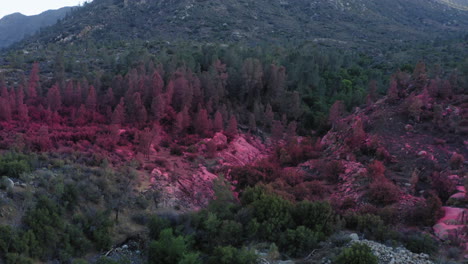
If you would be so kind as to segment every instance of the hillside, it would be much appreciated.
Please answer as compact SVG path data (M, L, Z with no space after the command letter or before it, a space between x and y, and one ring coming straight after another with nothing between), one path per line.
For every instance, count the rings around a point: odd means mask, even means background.
M229 0L225 1L213 0L202 1L182 0L166 0L122 1L96 0L76 11L58 24L28 41L59 42L93 39L99 42L109 40L147 39L174 40L179 39L215 42L238 42L257 43L265 41L280 43L304 40L312 41L328 45L336 45L344 47L377 47L383 44L401 44L402 42L433 39L437 36L447 38L466 34L468 26L468 13L448 6L435 0L364 1L360 0L348 1L307 1L303 0L293 1L240 1Z
M0 52L0 264L58 263L81 264L267 264L322 263L408 264L463 263L468 258L468 140L468 14L460 8L461 0L397 0L393 1L371 0L273 0L97 0L75 9L56 24Z
M38 15L30 16L26 16L22 14L18 13L11 14L4 17L0 20L0 49L5 48L16 42L20 41L25 37L32 35L37 32L42 28L55 24L58 20L63 18L71 9L71 7L66 7L56 10L52 10L46 11Z

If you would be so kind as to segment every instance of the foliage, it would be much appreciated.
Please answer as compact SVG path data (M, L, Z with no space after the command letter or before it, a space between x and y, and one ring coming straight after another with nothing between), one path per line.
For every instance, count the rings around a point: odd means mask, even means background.
M367 193L370 202L377 205L383 205L383 206L391 204L398 201L399 197L399 190L397 186L390 181L384 178L376 179L371 185L370 183L369 189Z
M432 254L438 251L438 245L437 241L428 234L424 233L415 232L411 232L409 233L404 235L402 239L405 247L409 250L415 253L421 253Z
M188 239L182 236L174 236L173 231L170 227L166 229L162 230L159 236L159 239L151 242L149 246L148 253L148 263L174 264L177 263L182 264L182 263L186 264L191 263L191 264L200 263L197 259L197 254L190 251L189 247L189 243Z
M295 229L289 229L284 232L280 238L279 243L280 249L288 255L294 257L302 257L318 246L318 242L323 240L324 235L319 231L315 232L308 228L304 226L299 226Z
M371 239L379 241L383 241L392 240L397 238L397 234L389 227L385 224L383 220L378 216L370 214L364 214L362 215L353 213L345 216L346 223L346 227L355 230L364 234L367 239Z
M0 159L0 175L5 175L9 177L15 178L19 178L19 176L23 173L31 171L31 166L29 160L29 158L25 155L11 152L1 156Z
M336 259L334 263L341 264L378 264L378 259L372 252L369 246L364 244L356 243L351 246L351 247L343 249Z
M245 248L237 249L231 246L226 246L224 247L216 247L212 255L209 259L207 263L212 264L253 264L257 263L257 255L252 251Z

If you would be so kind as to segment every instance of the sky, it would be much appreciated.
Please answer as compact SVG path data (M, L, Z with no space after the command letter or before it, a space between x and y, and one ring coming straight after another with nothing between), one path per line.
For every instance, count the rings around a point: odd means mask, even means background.
M69 6L76 6L85 2L91 2L84 0L0 0L0 18L4 17L3 16L17 12L19 12L25 15L34 15L42 13L44 11L51 9L58 9L62 7Z

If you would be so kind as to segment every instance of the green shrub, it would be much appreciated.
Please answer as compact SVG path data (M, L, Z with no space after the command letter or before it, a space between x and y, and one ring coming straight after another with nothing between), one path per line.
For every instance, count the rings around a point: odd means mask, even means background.
M149 246L148 255L148 264L179 264L183 263L186 264L190 263L192 264L199 263L198 258L198 254L190 251L187 238L180 236L175 237L171 228L160 231L159 240L151 242Z
M336 259L334 263L339 264L378 264L378 259L372 252L369 246L364 244L354 243L351 247L343 249Z
M304 256L312 250L318 246L318 242L324 238L323 233L315 232L308 228L303 226L300 226L295 229L289 229L282 234L279 242L279 246L282 252L284 252L290 256L295 257L300 257Z
M435 253L438 249L438 245L436 240L431 237L430 235L422 233L418 233L414 232L415 233L406 234L403 238L403 242L405 247L409 250L415 253L424 253L431 254Z
M33 263L32 259L29 258L24 256L17 253L9 253L7 254L6 255L6 264L31 264Z
M162 230L163 230L170 227L170 225L169 221L160 217L156 215L154 216L152 216L148 224L149 231L149 235L150 239L157 240L159 239L159 236Z
M217 247L214 251L208 262L210 264L253 264L257 263L257 255L252 251L245 249L246 248L241 249L237 249L231 246L224 247Z
M366 214L362 215L358 214L353 214L345 216L346 223L346 227L356 231L365 234L366 238L375 240L380 241L393 240L397 238L396 232L392 230L387 226L385 224L383 220L378 216L371 214Z
M300 226L304 226L316 232L320 232L328 235L334 232L334 215L333 210L331 206L328 202L316 202L302 201L296 205L294 209L292 214L296 225Z
M294 225L291 213L293 206L290 202L276 195L270 194L263 194L255 201L250 205L252 208L254 217L260 225L258 230L260 238L275 242L278 241L280 234L286 230Z
M10 160L12 161L4 160L0 160L0 175L6 175L9 177L14 178L18 178L22 173L31 171L30 165L29 165L27 161L23 160Z

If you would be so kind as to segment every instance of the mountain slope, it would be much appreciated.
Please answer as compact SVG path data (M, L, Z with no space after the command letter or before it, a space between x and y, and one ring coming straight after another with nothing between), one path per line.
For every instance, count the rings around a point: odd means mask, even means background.
M0 48L4 48L22 39L26 36L31 35L35 33L41 28L52 25L59 19L63 18L71 9L71 7L66 7L56 10L52 10L46 11L38 15L30 16L26 16L20 13L16 13L3 17L0 21Z
M181 39L223 42L236 41L258 42L267 41L283 42L294 40L306 40L351 46L356 44L368 46L379 46L383 43L398 43L415 40L433 39L437 36L449 37L467 33L468 23L468 12L462 11L435 0L425 1L421 0L371 1L356 0L350 1L335 0L331 1L281 0L272 1L260 0L256 1L214 0L197 1L193 0L141 0L132 2L126 1L96 0L73 13L66 19L31 40L38 41L73 41L78 39L89 38L97 40L115 40L159 38L165 40Z

